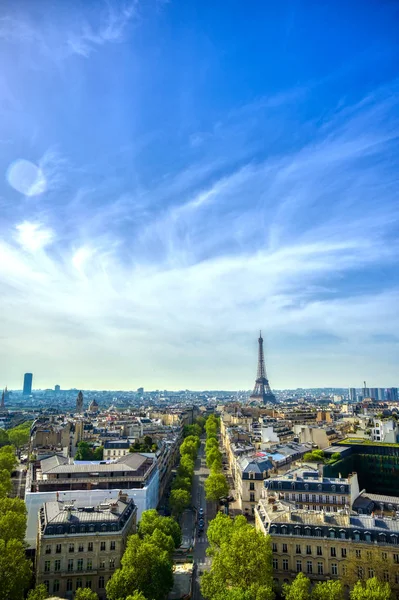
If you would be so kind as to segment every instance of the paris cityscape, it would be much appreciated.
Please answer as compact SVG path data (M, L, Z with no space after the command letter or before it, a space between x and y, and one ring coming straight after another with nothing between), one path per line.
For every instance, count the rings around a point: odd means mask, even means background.
M399 0L357 2L158 0L4 0L0 4L0 556L0 600L399 600L399 164Z

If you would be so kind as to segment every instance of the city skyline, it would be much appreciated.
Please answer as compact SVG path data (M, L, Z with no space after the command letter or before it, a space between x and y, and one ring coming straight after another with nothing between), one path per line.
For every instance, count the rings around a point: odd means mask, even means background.
M265 358L271 389L294 389L302 387L360 387L364 379L373 387L397 386L399 346L398 192L396 182L399 130L397 59L397 10L393 4L358 6L328 2L312 8L289 1L282 6L231 4L150 0L146 3L70 1L68 12L59 4L21 0L1 4L0 52L0 172L0 272L2 328L0 350L0 385L19 390L24 372L33 372L36 389L51 386L103 389L251 389L256 373L257 332L262 329L265 340Z

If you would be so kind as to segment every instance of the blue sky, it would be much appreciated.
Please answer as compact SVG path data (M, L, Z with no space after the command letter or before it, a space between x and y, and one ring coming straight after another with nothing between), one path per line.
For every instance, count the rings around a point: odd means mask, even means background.
M370 386L397 386L399 357L398 182L399 87L398 2L203 1L59 2L3 1L0 11L0 225L0 385L21 388L23 371L34 371L34 387L137 388L248 389L255 378L258 329L264 332L270 381L273 388L308 386L360 386L365 378Z

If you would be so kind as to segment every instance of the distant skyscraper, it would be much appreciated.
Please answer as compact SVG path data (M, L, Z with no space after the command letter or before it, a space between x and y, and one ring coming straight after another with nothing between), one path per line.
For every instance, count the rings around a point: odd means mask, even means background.
M60 390L60 385L56 384L54 390L56 391L54 392L59 392Z
M267 378L265 364L264 360L263 343L263 339L260 331L260 336L258 340L258 363L257 376L253 392L250 397L253 399L257 399L262 401L264 403L270 402L272 403L276 403L276 399L270 388L269 382Z
M2 393L1 400L0 408L2 411L5 407L5 391L4 389Z
M384 401L386 396L385 392L385 388L379 388L378 393L378 397L379 401Z
M139 387L137 390L137 393L141 395L145 394L144 393L144 389L143 387Z
M387 388L386 392L387 394L387 400L394 401L398 401L398 389L397 387L393 387L391 388Z
M81 413L83 410L83 396L82 391L79 391L76 402L76 412Z
M357 397L356 393L356 389L354 388L349 388L349 398L351 402L356 402Z
M23 395L31 395L32 391L32 383L33 377L32 373L25 373L24 376L23 391Z
M370 388L370 397L376 400L380 399L379 398L378 392L378 388Z

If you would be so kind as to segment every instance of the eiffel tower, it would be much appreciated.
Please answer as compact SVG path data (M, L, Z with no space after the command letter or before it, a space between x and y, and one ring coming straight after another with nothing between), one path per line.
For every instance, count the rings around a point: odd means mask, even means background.
M252 399L260 400L264 403L276 403L276 398L272 392L266 374L265 364L264 359L263 344L263 340L262 335L260 330L260 336L258 340L259 347L258 352L258 360L257 377L255 383L254 389L250 397Z

